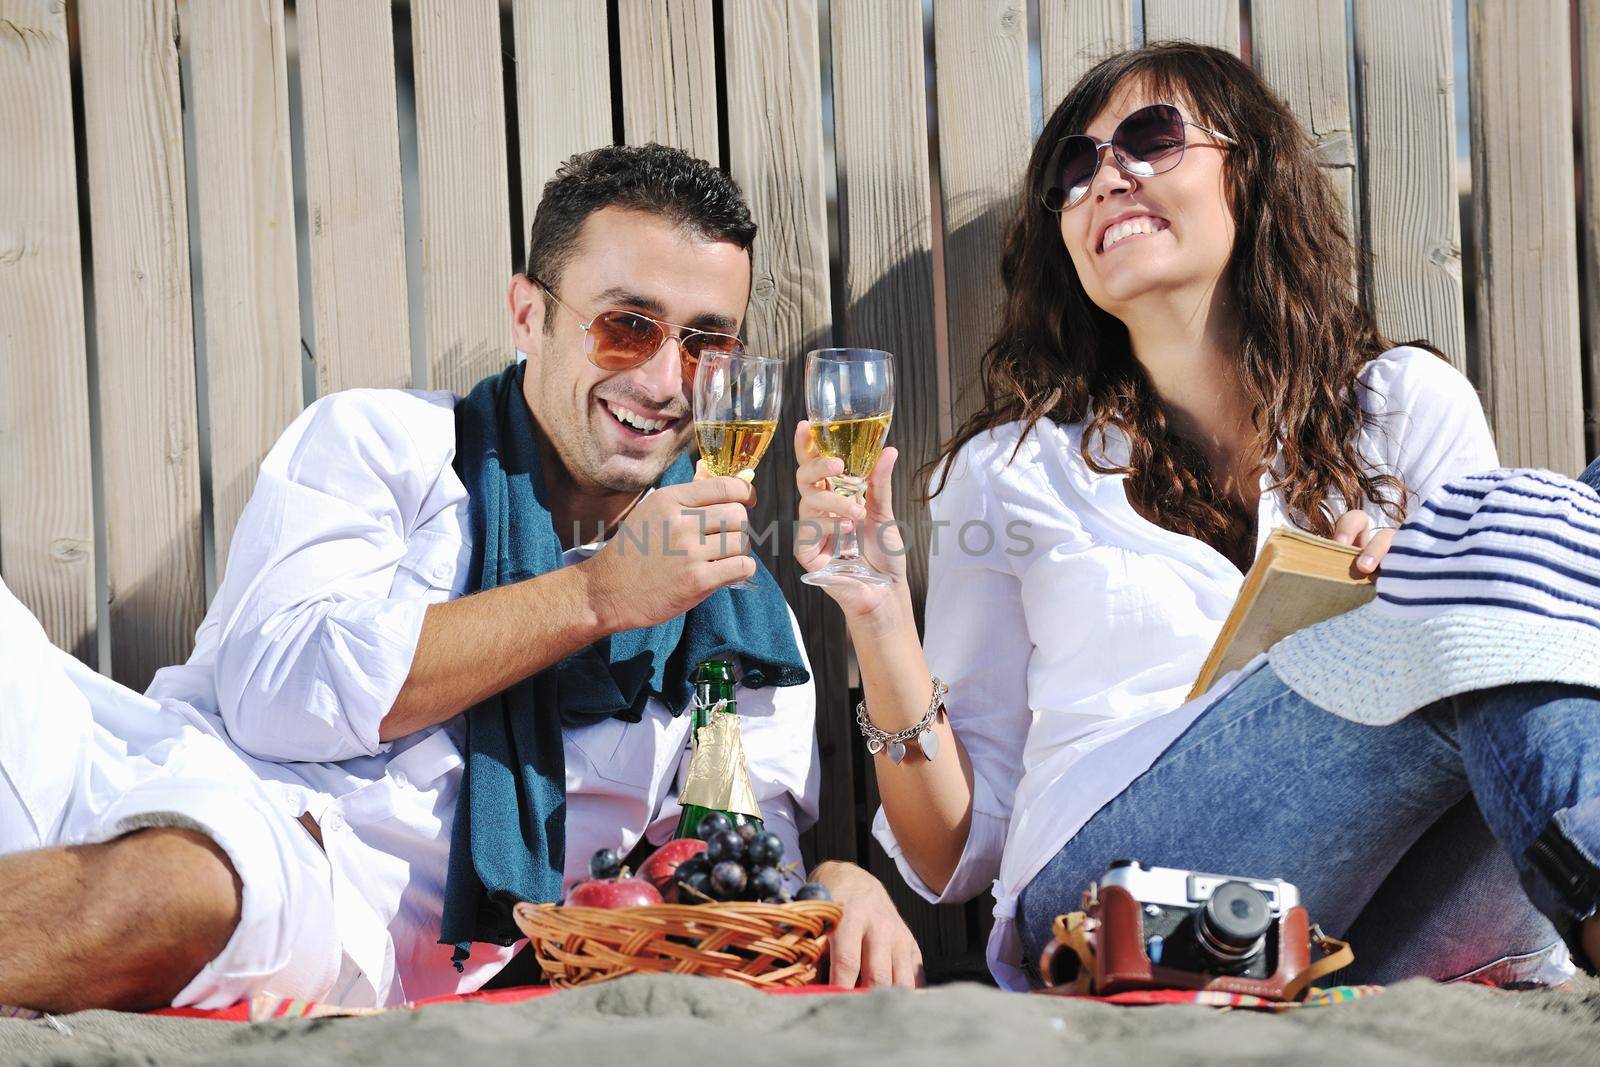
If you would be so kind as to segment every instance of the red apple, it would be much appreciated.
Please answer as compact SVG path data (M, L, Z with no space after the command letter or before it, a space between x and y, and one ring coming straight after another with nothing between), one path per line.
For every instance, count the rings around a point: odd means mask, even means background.
M706 851L706 842L698 839L686 838L671 841L660 847L645 860L635 876L653 885L665 900L673 900L676 896L675 874L680 864L691 857Z
M577 883L569 892L566 901L567 905L608 909L626 908L662 903L662 896L653 885L637 878L619 878L602 880L590 880Z

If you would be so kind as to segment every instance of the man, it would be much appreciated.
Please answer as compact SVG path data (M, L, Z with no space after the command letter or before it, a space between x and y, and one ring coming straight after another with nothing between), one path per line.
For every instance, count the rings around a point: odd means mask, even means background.
M553 895L582 876L594 850L666 839L676 822L690 719L680 712L686 653L699 640L738 652L745 679L737 694L750 775L767 824L798 857L797 832L815 816L817 780L811 691L793 620L768 576L734 608L723 588L757 571L741 529L754 494L740 479L687 480L682 456L691 434L685 358L734 344L748 302L754 225L736 185L707 164L661 146L604 149L573 158L547 187L533 226L527 272L508 291L513 338L526 363L482 384L460 406L453 395L357 390L313 403L270 452L233 540L228 570L187 664L159 673L149 691L164 715L209 750L223 736L240 754L206 762L256 808L277 807L279 822L224 836L220 784L208 805L174 802L177 817L113 818L98 809L77 838L40 833L36 844L110 839L122 883L90 881L104 908L162 908L129 868L175 882L173 852L212 922L178 953L152 935L127 980L192 1004L263 989L347 1003L386 1003L478 988L510 959L504 904L514 895ZM814 873L845 906L832 980L912 983L921 964L914 943L877 881L851 865L824 864ZM0 860L0 895L11 863L55 864L62 885L88 862L70 848ZM28 913L0 903L7 929L65 920L64 904ZM221 963L233 983L206 983L193 974ZM236 948L255 962L254 982L225 957ZM114 737L126 727L95 710L93 729ZM0 964L0 1002L16 998Z

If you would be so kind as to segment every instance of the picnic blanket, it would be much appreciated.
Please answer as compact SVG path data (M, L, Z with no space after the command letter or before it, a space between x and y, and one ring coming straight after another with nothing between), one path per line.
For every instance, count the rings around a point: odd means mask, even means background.
M220 1009L167 1008L150 1013L159 1016L208 1019L215 1021L255 1023L278 1019L354 1017L378 1015L391 1011L406 1011L434 1004L453 1003L509 1004L555 995L562 991L546 986L528 986L430 998L390 1008L347 1008L308 1000L264 995ZM1351 1001L1381 993L1382 986L1339 986L1325 990L1313 989L1303 1001L1295 1003L1277 1002L1254 996L1211 991L1171 990L1132 992L1105 997L1073 996L1076 1001L1135 1006L1188 1004L1227 1009L1237 1008L1270 1011L1283 1011L1306 1007L1322 1007ZM851 995L863 992L822 985L760 990L767 995ZM42 1012L0 1006L0 1017L43 1018Z

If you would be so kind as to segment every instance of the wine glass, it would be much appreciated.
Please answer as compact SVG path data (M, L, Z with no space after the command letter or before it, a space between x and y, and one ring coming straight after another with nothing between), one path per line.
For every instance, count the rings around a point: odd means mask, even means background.
M693 385L693 414L702 463L712 476L739 476L754 471L775 434L781 404L784 364L783 359L753 354L740 349L729 351L705 351L699 358ZM755 582L746 579L729 587L736 589L757 589Z
M893 412L893 356L886 351L858 348L838 348L809 352L805 379L806 399L812 439L820 454L843 460L844 472L828 479L831 490L860 502L866 497L866 478L876 464L889 430ZM871 567L860 555L855 525L840 529L836 551L828 566L801 576L806 584L824 586L857 583L876 586L890 584L892 579Z

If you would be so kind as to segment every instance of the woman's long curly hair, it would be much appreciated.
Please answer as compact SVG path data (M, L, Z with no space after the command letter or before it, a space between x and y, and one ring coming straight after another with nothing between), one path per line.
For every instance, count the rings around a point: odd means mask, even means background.
M1167 43L1124 52L1104 60L1082 77L1050 117L1033 149L1000 264L1006 293L1002 326L982 360L983 403L923 471L942 490L950 459L972 438L1017 419L1030 431L1041 417L1064 423L1086 421L1082 457L1098 473L1126 473L1131 503L1165 528L1202 539L1236 560L1248 560L1255 516L1238 500L1219 492L1221 481L1195 443L1179 434L1132 351L1126 328L1088 297L1060 236L1058 216L1044 208L1035 193L1052 147L1067 134L1083 131L1124 84L1142 85L1154 99L1184 103L1197 121L1236 140L1224 157L1224 178L1237 232L1225 279L1240 332L1236 374L1250 407L1255 436L1245 460L1261 472L1277 456L1282 470L1272 487L1283 488L1292 522L1315 533L1332 534L1329 496L1377 502L1399 522L1405 489L1394 476L1370 470L1356 446L1364 420L1358 371L1390 346L1353 289L1358 260L1338 196L1320 167L1307 134L1292 112L1250 67L1229 52L1190 43ZM1113 465L1103 454L1104 433L1113 426L1123 432L1131 446L1126 466Z

